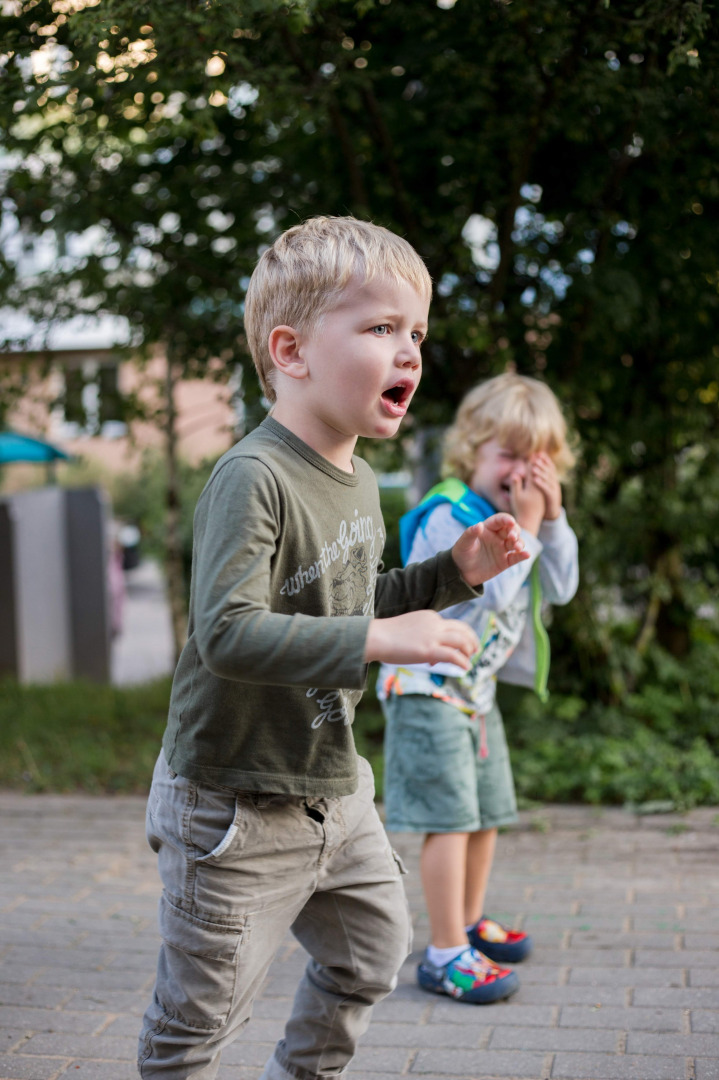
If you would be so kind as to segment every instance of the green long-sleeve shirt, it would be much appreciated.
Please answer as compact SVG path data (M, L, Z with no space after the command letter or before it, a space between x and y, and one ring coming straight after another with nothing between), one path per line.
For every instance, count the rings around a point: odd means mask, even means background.
M368 464L355 456L352 475L338 469L270 417L219 460L198 502L195 518L188 640L177 665L163 745L170 768L189 779L246 791L334 796L352 793L356 787L356 755L350 724L366 678L364 651L370 620L425 608L440 609L477 595L462 579L449 552L407 568L380 574L384 532L376 481Z

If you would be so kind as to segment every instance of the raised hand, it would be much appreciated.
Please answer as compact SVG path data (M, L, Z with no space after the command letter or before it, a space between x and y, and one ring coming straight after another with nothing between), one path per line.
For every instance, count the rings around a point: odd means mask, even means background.
M529 553L525 550L518 525L510 514L499 513L487 518L484 522L468 527L452 548L452 556L465 581L472 586L476 586L500 573L509 567L529 558Z
M530 464L532 482L543 494L545 501L545 507L544 520L554 520L559 516L562 505L562 492L555 465L551 457L546 452L540 452L532 456Z
M510 476L510 498L512 511L519 525L524 529L536 536L546 513L546 502L544 494L539 487L535 484L531 475L522 476L518 471Z
M420 610L389 618L375 619L371 622L365 646L365 662L378 661L391 664L438 663L450 663L467 670L470 665L470 659L479 648L479 641L473 629L462 621L442 618L437 612L430 610Z

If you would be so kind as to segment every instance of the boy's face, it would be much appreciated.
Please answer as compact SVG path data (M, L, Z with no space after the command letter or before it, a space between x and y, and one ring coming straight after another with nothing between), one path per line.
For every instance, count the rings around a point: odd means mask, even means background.
M396 433L418 385L421 373L420 346L427 332L428 304L408 282L383 279L348 286L338 306L324 316L318 327L308 334L301 334L299 348L307 369L306 395L303 404L305 416L319 445L305 435L305 439L332 460L335 456L327 448L345 448L358 437L387 438Z
M510 447L501 445L497 439L491 439L482 444L478 450L474 470L467 486L488 500L498 511L513 512L511 478L516 475L525 483L530 475L531 456L521 455Z

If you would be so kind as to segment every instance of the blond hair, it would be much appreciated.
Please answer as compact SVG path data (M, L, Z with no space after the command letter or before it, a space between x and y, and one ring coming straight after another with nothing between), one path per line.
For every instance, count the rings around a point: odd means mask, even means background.
M315 332L323 316L339 303L342 293L352 281L364 284L379 277L407 281L428 303L431 297L431 278L421 258L408 242L383 227L351 217L317 216L287 230L263 253L254 270L246 293L244 323L248 344L265 396L272 402L276 400L273 378L275 369L269 353L268 342L272 328L285 324L301 332Z
M540 450L550 454L560 479L565 479L574 464L575 457L568 443L567 426L557 398L547 385L533 378L512 373L506 373L483 382L467 393L459 407L454 422L445 435L442 471L444 475L454 475L467 484L474 471L478 450L487 440L497 439L500 444L523 456L528 456Z

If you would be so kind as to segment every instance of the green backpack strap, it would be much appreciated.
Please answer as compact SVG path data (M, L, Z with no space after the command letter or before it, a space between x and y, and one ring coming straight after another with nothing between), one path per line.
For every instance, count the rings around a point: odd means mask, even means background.
M542 702L546 702L548 695L547 685L550 663L550 646L549 637L541 616L542 593L539 574L539 564L536 560L530 572L530 615L534 632L535 648L535 661L536 665L534 687L535 691Z

